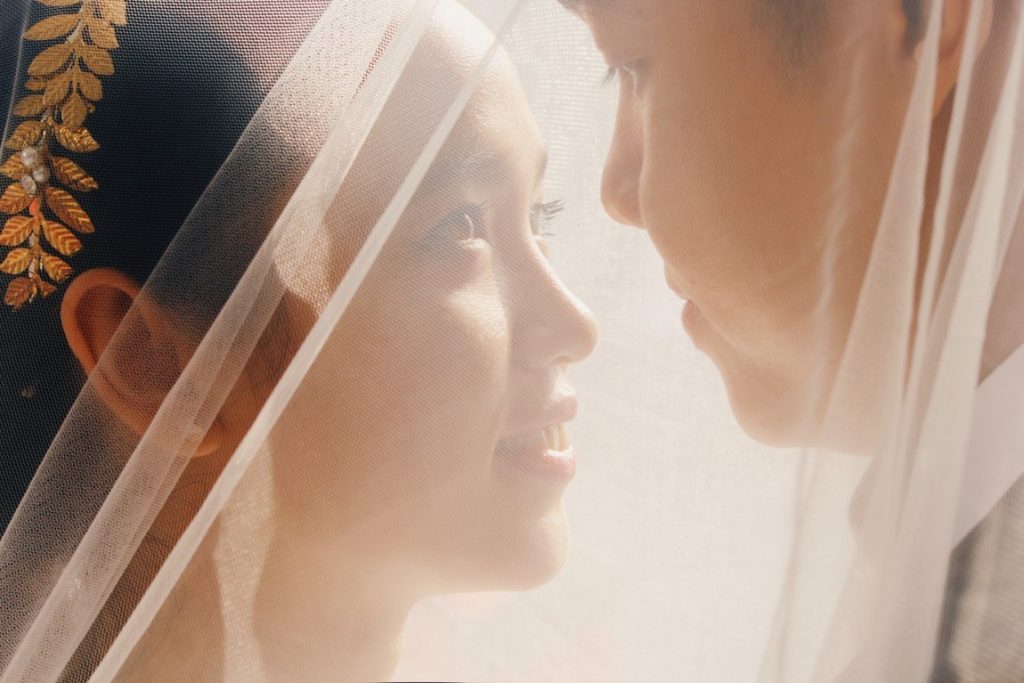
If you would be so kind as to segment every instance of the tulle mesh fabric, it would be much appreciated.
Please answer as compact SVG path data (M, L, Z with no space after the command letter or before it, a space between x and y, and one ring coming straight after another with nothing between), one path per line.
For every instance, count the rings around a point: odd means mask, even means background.
M236 47L268 94L141 291L72 408L0 544L0 680L312 680L373 677L350 657L377 644L343 641L377 625L366 603L409 603L395 680L1007 681L1021 676L1024 638L1019 629L1020 488L1012 467L997 478L1006 496L974 507L960 497L976 466L970 448L989 312L1012 293L1024 186L1021 85L1024 67L1024 22L1018 0L970 3L959 80L946 108L949 124L941 166L931 157L944 2L927 3L913 77L888 93L870 86L880 2L846 3L831 15L832 71L821 87L836 105L819 113L828 132L819 195L806 199L821 240L802 326L810 340L785 447L760 443L744 433L716 366L682 336L661 261L644 232L615 225L600 208L601 170L615 126L617 93L583 23L555 1L345 0L287 8L195 0L188 7ZM539 433L566 415L543 412L571 381L581 406L570 432L579 466L563 501L541 497L533 475L497 466L511 433ZM129 362L150 350L155 321L176 333L179 364ZM118 393L141 398L145 425L127 424ZM218 456L193 457L208 434L229 423ZM758 159L764 179L787 175L786 158ZM765 245L766 262L794 247L789 232ZM885 166L886 178L867 177L857 161L867 155ZM768 379L763 401L792 396L789 385ZM487 239L455 240L448 235L487 224ZM679 162L725 174L713 157ZM581 299L601 324L596 348ZM928 174L938 172L938 195L926 196ZM878 123L894 110L902 124L889 130ZM837 323L833 311L849 302L852 315ZM1 64L5 77L24 66L16 59ZM298 614L309 616L300 628L280 629ZM714 120L677 123L719 131ZM297 48L273 48L279 33Z

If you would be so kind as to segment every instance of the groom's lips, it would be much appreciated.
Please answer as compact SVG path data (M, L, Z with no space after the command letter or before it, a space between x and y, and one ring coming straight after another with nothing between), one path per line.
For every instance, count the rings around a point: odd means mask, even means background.
M669 288L680 298L684 300L689 300L689 296L685 292L666 263L664 271L665 280Z

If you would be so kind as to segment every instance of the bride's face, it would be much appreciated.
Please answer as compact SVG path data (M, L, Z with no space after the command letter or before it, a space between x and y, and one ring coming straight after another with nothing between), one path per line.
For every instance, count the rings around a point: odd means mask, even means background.
M595 346L595 321L552 271L543 232L554 207L542 196L545 151L512 64L498 55L301 388L275 437L275 477L284 508L327 554L333 545L347 563L357 556L393 584L399 581L416 593L526 587L546 580L562 565L568 539L561 498L576 466L559 431L576 413L575 395L565 376L570 365L585 358ZM346 269L459 87L490 43L492 36L459 8L443 3L429 35L418 49L344 185L330 217L329 260L313 257L308 267L333 284Z
M845 341L881 207L910 81L901 4L882 0L825 3L828 20L808 28L802 57L773 0L562 0L584 18L609 65L617 68L620 97L615 133L604 172L603 199L610 214L620 222L645 228L664 259L668 284L687 302L680 321L696 346L709 355L723 375L737 417L748 432L766 442L788 444L798 441L820 377L830 378ZM857 111L870 112L851 133L848 114L851 83L857 83ZM857 55L841 54L852 42L835 27L862 26ZM836 244L826 246L828 236L841 235ZM864 71L859 81L851 75L855 67ZM815 359L826 365L821 375Z

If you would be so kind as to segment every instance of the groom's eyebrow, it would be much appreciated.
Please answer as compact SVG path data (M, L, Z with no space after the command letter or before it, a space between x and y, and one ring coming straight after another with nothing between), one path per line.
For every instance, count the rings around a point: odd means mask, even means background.
M585 15L600 10L607 12L613 12L635 16L643 13L635 0L558 0L561 4L571 11L578 14Z

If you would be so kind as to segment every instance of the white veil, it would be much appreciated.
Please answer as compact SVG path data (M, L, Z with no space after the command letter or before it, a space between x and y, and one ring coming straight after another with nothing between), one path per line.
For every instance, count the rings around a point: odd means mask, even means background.
M126 29L166 32L122 42L104 86L115 94L122 66L155 54L193 79L205 63L190 52L160 57L160 40L195 29L146 17L186 17L223 37L247 66L250 79L222 99L255 97L260 104L110 336L0 540L0 681L116 680L555 680L1002 681L1024 672L1015 561L1024 545L1015 484L1024 473L1021 409L1020 205L1024 195L1024 18L1019 0L821 3L732 0L704 7L658 0L558 3L553 0L336 0L290 6L197 0L172 8L158 0L127 0ZM744 76L714 89L696 71L680 76L671 93L640 85L639 67L627 62L617 87L601 84L617 29L656 55L685 54L694 70L740 62ZM636 164L634 215L622 215L605 171L604 201L620 221L642 224L646 232L616 226L599 208L602 165L624 161ZM64 284L69 293L36 300L0 319L5 333L42 315L69 325L73 287L85 288L87 269ZM116 0L74 3L3 0L20 31L73 5L101 17ZM785 346L736 346L771 370L748 386L714 339L792 341L799 363ZM880 36L909 5L921 9L900 70ZM26 39L0 61L12 88L20 88L39 43ZM662 260L699 308L683 336ZM129 134L140 111L107 112L125 100L112 95L88 113ZM761 66L731 42L778 26L758 49L783 46ZM765 92L802 101L807 117L787 123ZM953 42L961 55L949 96L936 100ZM100 179L85 208L121 202ZM643 163L621 142L643 120ZM811 122L797 151L773 144ZM741 136L748 156L730 157L725 138ZM655 205L658 191L674 195L674 214ZM15 134L20 120L12 110L4 140ZM666 77L652 56L647 78Z

